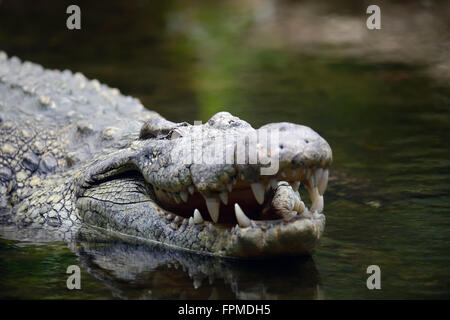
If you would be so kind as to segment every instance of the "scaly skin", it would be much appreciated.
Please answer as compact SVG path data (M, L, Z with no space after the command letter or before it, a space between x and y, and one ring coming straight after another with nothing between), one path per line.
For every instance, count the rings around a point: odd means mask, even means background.
M0 53L0 113L2 120L0 127L0 209L9 212L4 222L35 230L44 229L69 242L82 224L105 229L113 235L133 237L143 242L157 242L166 246L216 256L246 258L310 254L324 230L323 200L332 154L328 143L310 128L288 123L272 123L255 130L246 122L225 112L216 113L206 124L198 126L168 121L156 113L147 110L135 99L127 97L95 80L90 81L78 73L51 71L29 62L22 63L16 58L7 59L5 54ZM266 149L258 149L259 155L276 156L280 169L273 176L261 175L262 164L253 162L247 158L243 163L186 162L186 154L192 151L192 145L205 154L214 149L220 156L229 151L234 161L245 152L239 148L239 139L253 135L259 137L268 130L279 132L279 143ZM300 198L295 181L304 183L312 199L312 207L308 210ZM257 202L250 191L256 182L265 192L260 193L261 203ZM243 218L234 213L234 203L239 203L245 213ZM219 205L219 198L222 202L217 219L211 206ZM212 142L227 136L226 143L218 144ZM199 211L197 215L193 214L196 207Z

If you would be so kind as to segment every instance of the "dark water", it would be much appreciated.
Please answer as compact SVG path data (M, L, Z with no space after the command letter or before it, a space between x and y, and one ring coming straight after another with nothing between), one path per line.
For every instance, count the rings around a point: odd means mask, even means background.
M344 32L327 38L326 23L337 17L341 27L366 20L364 2L342 1L334 7L320 2L324 9L311 9L311 3L282 2L278 6L269 1L257 7L250 2L202 3L173 1L156 4L144 1L118 2L82 2L82 31L68 31L65 27L65 3L44 1L38 5L23 1L0 1L0 48L10 54L54 68L76 70L139 98L145 106L174 121L206 120L218 111L227 110L257 127L267 122L288 121L310 126L327 139L333 149L334 159L329 187L325 195L326 231L312 258L252 263L233 263L200 258L124 243L92 243L82 241L70 250L64 243L34 244L0 239L0 298L64 299L143 298L222 298L345 299L450 298L450 198L449 194L450 96L448 69L438 67L449 61L439 48L444 44L434 34L449 36L444 29L434 30L434 24L447 20L441 2L431 2L424 8L414 2L404 11L394 6L386 8L386 19L375 46L371 47L363 40L374 35L364 30L361 41ZM66 267L73 264L82 266L82 291L66 290ZM408 23L425 12L432 18L431 23L395 31L388 18L402 11L395 23ZM368 290L366 268L370 265L380 265L382 290ZM410 39L385 55L383 39ZM300 33L310 27L311 39ZM303 25L307 21L318 25Z

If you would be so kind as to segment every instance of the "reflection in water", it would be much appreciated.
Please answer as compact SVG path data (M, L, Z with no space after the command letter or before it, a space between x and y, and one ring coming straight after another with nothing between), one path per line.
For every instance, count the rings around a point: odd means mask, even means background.
M312 257L281 259L269 261L238 261L205 256L174 250L169 250L160 246L119 241L113 241L109 238L95 231L85 228L78 233L76 242L72 246L79 257L81 265L92 275L108 287L114 296L120 298L145 299L197 299L201 298L218 299L299 299L319 299L324 297L319 285L319 275ZM291 282L289 287L284 285L287 279Z

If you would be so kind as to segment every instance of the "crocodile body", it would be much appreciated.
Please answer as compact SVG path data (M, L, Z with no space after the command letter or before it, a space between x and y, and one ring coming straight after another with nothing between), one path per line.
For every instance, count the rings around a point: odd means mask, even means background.
M326 141L310 128L290 123L272 123L255 130L246 122L226 112L217 113L205 124L196 126L168 121L155 112L145 109L137 99L122 95L119 91L70 71L47 70L34 63L24 62L0 52L0 206L2 214L1 228L12 224L29 235L45 231L58 239L70 241L82 225L105 230L113 236L125 237L208 255L244 258L310 254L324 230L323 197L328 179L328 168L332 159L331 149ZM233 161L240 157L239 138L260 135L268 130L276 133L280 143L258 151L277 160L279 170L269 175L260 174L267 164L255 163L244 155L244 162L186 162L186 156L196 148L207 154L213 147L219 155L230 153ZM304 184L311 198L311 207L307 209L298 192L299 182ZM232 139L220 144L213 142L224 136Z

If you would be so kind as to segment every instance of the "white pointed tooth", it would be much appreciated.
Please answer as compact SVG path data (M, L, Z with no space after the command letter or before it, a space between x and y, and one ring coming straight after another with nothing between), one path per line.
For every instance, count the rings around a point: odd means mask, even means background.
M206 203L206 205L208 209L208 211L214 223L218 223L217 222L219 218L219 209L220 203L218 199L214 197L205 197Z
M319 183L323 173L323 169L321 168L319 168L314 170L312 175L314 182L314 186L318 186L318 182Z
M313 172L310 168L307 172L307 178L308 182L312 189L314 189L316 186L315 177L314 170Z
M301 201L299 197L296 197L295 200L293 210L298 212L299 208L300 208L300 203Z
M329 170L327 169L325 169L324 171L323 169L323 173L320 179L317 184L318 184L318 190L320 195L323 195L327 187L329 174Z
M188 198L188 195L186 191L182 190L183 191L180 191L179 195L183 202L187 202Z
M197 278L195 278L193 282L194 289L199 289L197 288L201 287L202 283L202 280Z
M193 194L195 190L193 185L189 185L188 188L189 193L192 195Z
M319 213L323 211L324 203L323 196L319 195L318 188L316 187L311 190L310 192L310 197L312 204L310 210L310 211L314 212L315 211L319 212Z
M177 204L179 204L181 200L177 193L170 193L171 197L174 199Z
M251 223L251 220L247 217L243 211L237 203L235 203L235 215L237 220L240 227L243 228L249 227Z
M272 188L272 189L276 189L278 184L278 180L277 182L276 178L271 178L270 180L270 184Z
M222 202L226 205L228 204L228 193L225 191L223 191L219 193L219 196Z
M194 219L193 219L195 224L199 224L203 223L204 220L203 219L198 209L195 209L194 212Z
M311 173L313 172L309 169L307 167L305 171L306 175L306 179L307 177L308 181L311 177Z
M295 191L295 200L294 204L293 211L302 212L300 211L299 211L301 207L301 203L302 203L300 195L298 191Z
M319 182L323 173L323 169L321 168L319 168L315 170L314 173L314 178L317 183Z
M252 183L251 186L251 188L256 199L256 200L260 205L264 203L264 199L265 189L264 185L261 183Z
M192 226L194 225L194 221L193 217L190 217L189 220L189 225Z
M295 182L290 183L291 186L294 191L297 191L299 189L300 183L299 181L295 181Z
M241 180L245 180L245 176L242 172L240 175Z
M319 196L317 188L312 188L311 186L307 186L307 189L311 203L313 204L316 200L317 197Z
M319 196L318 200L317 211L317 212L322 213L324 208L324 196Z
M228 182L230 183L227 183L227 190L230 192L232 192L232 184L233 186L232 182Z

